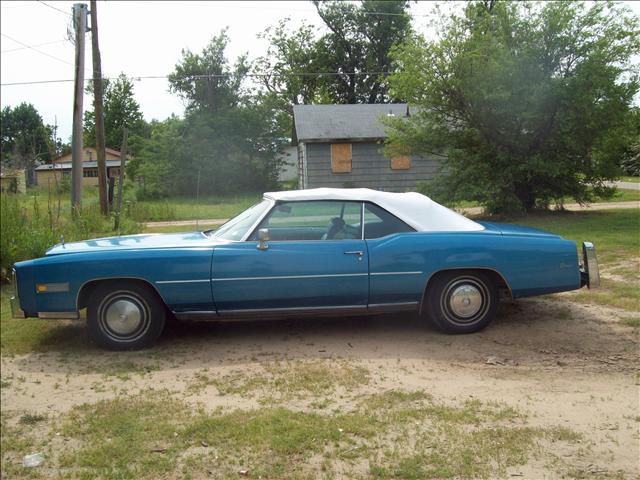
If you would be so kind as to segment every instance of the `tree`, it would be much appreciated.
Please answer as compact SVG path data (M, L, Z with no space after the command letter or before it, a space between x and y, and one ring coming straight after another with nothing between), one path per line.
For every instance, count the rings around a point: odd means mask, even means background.
M7 106L2 109L0 119L2 164L10 166L27 169L27 177L30 184L34 183L34 169L37 162L50 162L55 152L55 145L52 138L52 128L44 123L41 116L33 105L24 102L14 108Z
M604 153L628 118L633 98L639 89L637 66L631 67L630 58L640 52L638 21L622 5L598 2L589 7L584 2L560 2L536 3L477 1L465 5L463 13L444 19L439 40L429 41L416 35L392 54L400 70L390 78L391 93L421 107L408 122L394 121L390 131L389 150L426 155L431 153L446 154L440 177L431 191L450 200L465 198L480 201L494 212L509 210L528 211L570 195L580 202L590 201L594 194L606 194L604 182L618 174L618 159Z
M250 68L245 55L239 57L233 69L229 66L225 53L229 40L225 29L212 39L200 54L195 54L188 50L182 50L182 60L177 64L173 73L169 75L170 90L180 96L185 102L188 111L205 110L213 113L238 106L242 97L242 84Z
M253 66L254 73L263 88L259 94L261 104L270 104L276 113L280 131L282 136L293 136L293 127L292 118L294 105L314 103L321 101L321 89L322 81L321 74L325 69L319 50L314 28L308 25L304 24L296 30L291 31L289 27L290 19L281 20L276 26L269 27L258 37L267 39L269 44L266 54L256 59Z
M324 87L334 103L384 103L390 101L387 83L385 79L386 72L394 70L393 61L389 54L393 45L403 42L411 34L411 19L408 12L409 1L384 1L364 0L360 4L338 1L324 1L314 0L317 12L330 32L320 38L318 48L327 72L339 72L343 74L322 77ZM373 74L362 75L365 71Z
M178 94L186 103L185 120L174 119L152 125L151 139L145 141L137 158L129 167L129 173L144 178L144 194L148 196L166 196L170 193L188 195L229 194L241 191L255 191L274 186L278 169L277 154L287 140L282 136L277 110L270 98L259 95L251 96L243 83L249 67L242 56L232 69L224 53L229 40L223 30L219 35L215 36L199 55L186 50L169 79L172 91Z
M132 80L122 74L114 81L104 79L104 105L105 143L106 147L118 150L121 148L124 127L128 128L130 139L128 149L135 154L140 137L148 136L148 127L140 110L140 106L134 96L134 86ZM95 112L91 110L84 113L84 125L83 140L85 145L95 146ZM89 93L94 92L91 84L86 88Z

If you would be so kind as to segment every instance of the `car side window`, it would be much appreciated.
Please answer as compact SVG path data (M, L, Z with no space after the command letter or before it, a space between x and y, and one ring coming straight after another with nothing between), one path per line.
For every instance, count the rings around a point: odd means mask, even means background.
M373 239L382 237L396 233L411 232L416 231L400 219L378 206L370 203L365 203L364 220L364 239Z
M361 203L345 201L302 201L300 202L284 202L276 204L251 237L251 241L257 239L257 230L261 228L269 228L269 236L271 241L313 240L361 239Z

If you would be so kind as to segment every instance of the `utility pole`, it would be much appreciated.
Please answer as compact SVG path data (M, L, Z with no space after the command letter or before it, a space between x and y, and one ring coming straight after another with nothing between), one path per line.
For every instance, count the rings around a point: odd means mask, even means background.
M123 130L123 138L121 150L121 162L119 174L118 187L118 191L116 204L115 211L115 219L114 230L118 231L120 227L120 218L122 202L124 177L126 162L127 151L127 147L128 129L125 127Z
M85 43L85 36L87 25L87 4L78 3L73 5L73 16L75 31L75 71L74 94L73 122L72 143L72 167L71 200L73 210L75 211L81 207L82 198L83 164L83 110Z
M98 183L100 210L103 215L108 215L109 211L107 196L107 178L105 144L105 134L103 104L103 81L101 71L101 57L99 47L98 32L97 9L97 0L91 0L90 5L92 44L93 76L94 104L97 160Z

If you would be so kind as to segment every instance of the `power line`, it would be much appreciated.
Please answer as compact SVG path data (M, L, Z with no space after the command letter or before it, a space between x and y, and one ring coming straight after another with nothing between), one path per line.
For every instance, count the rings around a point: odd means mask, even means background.
M170 1L153 1L154 6L175 6L175 5L219 8L224 9L247 8L255 10L255 6L250 4L244 5L240 2L232 5L228 5L212 2L197 3L185 1L174 2ZM409 12L402 13L386 12L358 11L357 14L376 16L391 16L428 17L428 14L413 14ZM264 10L280 11L306 13L316 12L315 8L303 9L293 9L289 6L283 7L277 7L267 4L263 4L258 8Z
M302 72L280 73L266 72L268 73L249 73L243 76L256 78L277 77L297 77L350 76L377 76L382 75L386 76L397 72ZM32 85L37 84L66 83L73 82L73 79L56 79L52 80L28 81L5 83L0 84L0 86ZM198 80L218 78L229 78L235 74L215 74L195 75L184 78L187 80ZM147 76L134 76L128 77L136 81L155 79L168 79L169 75L149 75ZM103 77L103 80L116 80L120 77ZM94 78L87 78L85 82L92 82Z
M40 50L33 46L28 45L10 36L3 33L0 33L3 36L21 45L26 48L30 49L48 57L69 65L73 66L73 64L64 60L49 54Z
M61 39L63 40L59 40L48 42L42 43L37 45L20 47L11 49L5 50L0 51L0 53L6 53L23 50L26 49L36 47L40 47L42 46L55 44L62 43L66 42L68 40Z
M70 17L72 16L71 14L60 9L41 0L38 0L39 3L65 15Z

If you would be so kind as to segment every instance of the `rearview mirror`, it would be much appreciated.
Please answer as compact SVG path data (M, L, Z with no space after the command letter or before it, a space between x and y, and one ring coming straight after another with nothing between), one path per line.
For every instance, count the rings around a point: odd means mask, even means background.
M263 228L258 230L258 238L259 242L257 248L260 250L264 250L268 249L269 233L269 229L267 228Z

